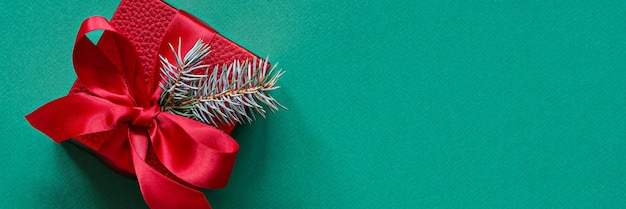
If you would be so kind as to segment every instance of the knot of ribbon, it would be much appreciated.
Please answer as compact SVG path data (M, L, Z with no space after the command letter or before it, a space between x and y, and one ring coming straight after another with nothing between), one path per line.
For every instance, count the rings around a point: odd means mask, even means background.
M132 125L149 128L152 124L152 122L160 112L160 106L156 105L146 108L139 108L139 112L134 118L131 123Z
M198 188L220 188L226 185L235 161L238 145L229 135L215 128L191 119L161 111L158 102L161 90L155 86L156 81L151 81L146 85L140 61L136 51L128 39L111 25L105 18L97 16L86 19L81 26L77 36L73 53L73 63L78 79L84 83L90 93L73 93L48 103L26 116L31 125L44 133L58 143L77 136L111 130L112 134L97 151L100 158L119 171L136 176L142 193L147 204L153 208L211 208L204 195ZM119 51L120 69L96 46L85 35L93 30L102 30L112 35ZM174 36L187 34L195 27L184 12L175 17L176 27L187 29L180 33L167 32L165 40ZM146 162L147 154L155 154L159 161L176 180L168 177ZM191 26L180 26L181 22L190 22ZM206 29L200 29L202 33L207 34Z

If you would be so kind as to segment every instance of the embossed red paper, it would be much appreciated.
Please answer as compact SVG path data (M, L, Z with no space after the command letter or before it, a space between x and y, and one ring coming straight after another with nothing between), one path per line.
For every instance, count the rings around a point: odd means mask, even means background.
M237 143L228 135L234 126L220 125L216 128L188 118L161 111L157 100L161 90L156 86L159 82L157 54L174 60L174 55L167 46L182 38L181 47L184 51L191 49L196 40L204 40L211 44L211 55L204 60L207 64L218 65L238 60L257 58L253 54L220 35L196 18L157 0L124 0L110 22L101 17L93 17L85 20L78 33L73 54L74 67L78 78L69 95L46 104L26 117L30 123L57 142L73 138L86 147L96 152L103 162L119 172L137 177L142 193L147 204L153 208L210 208L209 204L198 188L220 188L226 185L232 169L238 149ZM105 30L98 46L92 44L85 35L94 30Z

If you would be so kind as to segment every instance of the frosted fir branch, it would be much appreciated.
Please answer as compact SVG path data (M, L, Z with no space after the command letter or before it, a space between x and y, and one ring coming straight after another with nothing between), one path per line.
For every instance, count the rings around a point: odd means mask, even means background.
M275 64L270 69L268 61L254 58L251 62L247 60L243 61L236 60L229 65L215 66L211 72L208 66L201 63L209 53L210 47L199 40L183 59L181 55L180 42L176 50L170 43L170 47L176 58L177 63L173 64L160 55L162 82L160 86L163 90L159 102L163 111L191 118L217 127L218 123L233 125L237 123L249 123L256 120L255 113L265 117L268 108L273 113L280 108L287 109L269 94L270 91L281 88L276 83L285 72L277 69ZM191 73L200 69L204 69L206 73L199 75Z

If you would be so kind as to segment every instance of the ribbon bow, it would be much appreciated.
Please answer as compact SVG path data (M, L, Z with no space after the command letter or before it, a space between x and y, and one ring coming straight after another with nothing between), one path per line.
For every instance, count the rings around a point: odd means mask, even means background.
M34 127L41 131L58 143L77 136L111 130L113 134L98 151L101 158L117 169L137 176L140 188L146 202L151 208L211 208L204 195L196 188L220 188L226 185L233 167L238 147L237 143L228 135L215 128L191 119L161 111L157 101L161 90L151 83L146 85L139 57L130 42L103 17L90 17L83 22L77 36L73 53L73 63L77 76L85 85L90 93L80 93L70 94L44 105L25 117ZM122 69L118 69L107 57L104 53L87 38L86 34L95 30L103 30L113 35L118 48ZM147 155L153 152L166 170L167 176L158 171L146 162ZM175 20L180 19L180 14Z

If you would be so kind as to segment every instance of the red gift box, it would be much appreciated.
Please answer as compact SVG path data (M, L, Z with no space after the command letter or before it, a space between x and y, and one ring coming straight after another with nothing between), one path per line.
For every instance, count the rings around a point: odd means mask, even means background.
M211 52L202 62L211 66L221 66L237 60L261 60L257 56L219 34L209 26L187 13L158 0L123 0L110 21L100 17L87 18L79 30L73 55L74 66L78 77L69 95L48 103L26 117L32 125L60 143L71 137L74 143L99 156L103 163L122 174L137 177L145 200L151 207L164 208L211 208L198 188L220 188L225 186L231 172L238 146L229 135L235 125L219 124L215 128L188 118L161 112L155 96L159 93L157 85L159 81L160 56L171 59L174 53L169 49L176 44L180 52L190 50L194 44L200 40L209 45ZM88 41L85 34L95 30L105 30L96 47ZM53 121L59 117L62 121Z
M111 25L126 35L126 36L136 48L144 69L145 69L146 83L148 82L148 78L154 74L154 66L157 61L159 49L163 43L165 32L171 25L172 21L177 13L181 11L159 0L123 0L114 14L110 21ZM211 46L211 52L203 62L212 66L231 63L235 60L251 60L259 57L223 36L217 33L208 44ZM80 146L91 152L97 151L111 133L109 132L103 132L101 133L91 134L78 137L74 140ZM113 43L115 41L111 35L105 32L98 43L98 47L115 63L119 64L120 60L115 60L117 57L117 49ZM69 93L84 92L88 91L81 82L77 79ZM222 123L218 128L229 134L234 127ZM207 31L216 31L208 25L203 24ZM187 40L192 43L197 40Z

